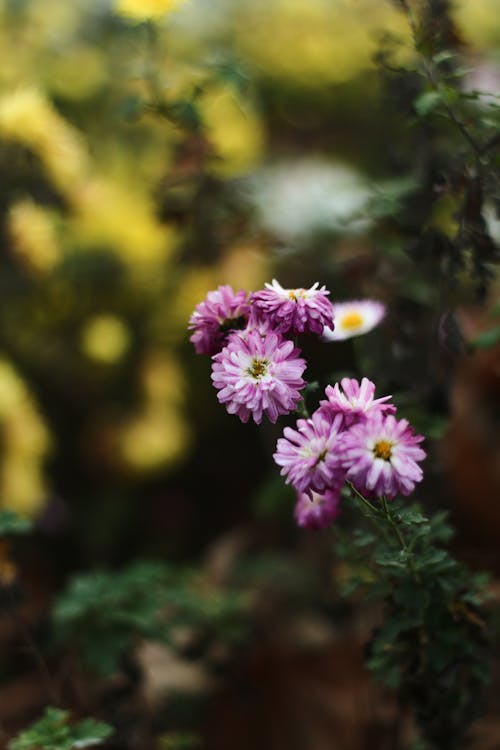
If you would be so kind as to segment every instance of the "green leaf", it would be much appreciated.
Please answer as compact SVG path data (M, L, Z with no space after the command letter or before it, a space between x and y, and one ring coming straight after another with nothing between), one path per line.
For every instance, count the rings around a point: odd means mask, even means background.
M414 525L419 525L428 523L429 519L425 516L419 511L411 509L408 509L405 513L400 516L401 520L404 524L409 526Z
M400 178L391 180L371 186L373 194L366 207L366 214L374 218L380 218L388 215L392 215L399 212L404 201L413 193L417 190L419 184L415 176L411 175Z
M32 523L29 519L25 518L10 510L0 510L0 536L20 535L29 533L32 529Z
M375 563L382 567L402 569L406 569L407 557L403 552L398 550L397 552L387 552L383 554L379 555L375 557Z
M316 380L317 381L312 381L306 384L306 385L303 390L303 393L308 395L314 393L319 390L320 386L319 382Z
M104 723L95 720L91 718L87 718L72 728L73 748L83 748L93 746L101 743L110 736L113 731L112 727Z
M371 545L375 543L377 539L375 535L370 531L363 529L355 529L353 536L353 543L358 547L365 547Z
M9 750L75 750L101 744L113 731L112 727L106 724L90 718L73 725L70 724L70 713L62 709L47 707L44 716L22 732L8 744Z
M200 586L199 575L189 568L173 567L161 563L138 562L121 571L87 574L76 576L57 600L53 612L58 638L74 641L86 664L97 673L109 674L117 670L124 655L132 646L134 639L140 636L166 643L170 643L172 631L179 626L196 627L208 638L220 637L228 642L240 642L246 635L248 619L245 615L249 605L249 594L244 591L226 591Z
M443 101L442 91L432 90L422 93L414 102L414 108L419 115L423 117L435 110Z
M474 338L472 342L473 346L479 349L485 349L490 348L500 343L500 326L493 328L489 329L483 332Z
M432 61L437 65L455 58L458 56L457 53L450 50L443 50L438 53L432 56Z
M191 131L196 132L200 129L202 123L200 113L194 101L190 100L178 100L178 101L169 106L169 114L179 125Z

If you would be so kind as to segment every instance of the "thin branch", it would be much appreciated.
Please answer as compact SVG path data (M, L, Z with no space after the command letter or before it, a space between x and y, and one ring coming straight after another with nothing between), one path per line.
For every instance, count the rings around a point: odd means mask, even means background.
M406 0L399 0L399 4L405 13L411 30L415 49L419 54L423 70L429 82L434 90L439 92L441 88L441 84L436 75L435 67L431 65L427 59L420 51L419 37L417 22L410 6ZM469 131L467 127L455 110L449 103L442 101L442 104L449 118L462 135L474 152L479 167L479 157L486 151L485 144L479 144Z

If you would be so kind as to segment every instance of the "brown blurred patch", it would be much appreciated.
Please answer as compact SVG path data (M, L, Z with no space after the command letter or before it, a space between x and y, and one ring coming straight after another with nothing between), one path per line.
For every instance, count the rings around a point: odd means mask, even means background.
M451 397L451 421L449 430L443 444L443 457L449 480L458 528L464 542L475 547L479 563L500 573L500 376L500 345L488 349L476 351L463 359L458 367ZM460 318L467 338L472 338L492 322L477 311L464 311Z
M209 716L206 735L206 750L253 750L257 748L265 750L373 750L394 750L405 746L413 734L409 714L399 707L394 693L375 685L363 664L363 644L368 635L364 628L355 627L326 640L323 623L311 621L304 630L304 624L291 623L290 632L285 622L282 632L277 631L254 644L239 668L214 698ZM320 631L318 638L310 638L317 625Z

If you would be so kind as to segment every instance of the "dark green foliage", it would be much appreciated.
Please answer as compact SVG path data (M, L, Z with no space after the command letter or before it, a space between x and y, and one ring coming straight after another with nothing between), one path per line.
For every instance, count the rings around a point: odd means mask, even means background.
M394 215L398 213L410 195L415 192L418 186L418 180L413 176L404 177L390 180L382 184L373 186L374 195L369 202L366 209L367 215L373 218L381 218Z
M54 613L56 631L60 639L74 642L87 665L100 674L108 674L117 669L123 656L129 652L136 638L140 636L175 645L175 631L182 627L193 628L204 648L216 638L223 638L226 643L236 644L244 638L246 630L244 613L248 604L245 593L220 591L201 579L200 574L190 569L172 567L160 562L138 562L121 571L86 574L75 577L56 602Z
M355 572L346 586L346 592L351 593L361 586L365 595L384 600L384 621L374 633L369 648L368 665L380 681L399 690L401 697L412 704L423 735L433 748L444 750L460 747L471 723L479 714L483 706L484 689L489 677L486 626L480 609L484 594L484 577L473 575L440 546L450 540L452 533L445 513L439 513L430 519L423 515L418 507L383 503L371 510L364 502L362 506L375 531L358 529L350 541L343 539L338 548L339 555L349 560Z
M9 750L71 750L75 748L84 748L99 745L111 735L114 730L108 725L90 718L75 724L70 724L70 713L62 709L47 707L44 716L28 728L23 731L13 740L9 744Z
M447 1L428 0L421 6L419 14L414 14L407 0L398 0L411 28L418 57L412 73L417 77L419 92L413 101L413 108L419 117L429 121L434 148L438 146L430 161L445 177L440 191L435 191L434 207L444 192L456 202L456 233L448 237L448 261L444 269L443 290L463 298L473 293L480 298L484 297L489 282L492 276L492 265L499 260L498 250L490 237L483 213L486 199L499 200L498 163L495 159L495 150L499 144L499 99L494 96L489 99L489 106L478 108L483 92L469 89L462 81L471 70L463 66L458 50L457 36L449 15L450 5ZM448 144L454 149L449 152L436 138L445 134ZM435 184L436 175L431 173L429 177Z

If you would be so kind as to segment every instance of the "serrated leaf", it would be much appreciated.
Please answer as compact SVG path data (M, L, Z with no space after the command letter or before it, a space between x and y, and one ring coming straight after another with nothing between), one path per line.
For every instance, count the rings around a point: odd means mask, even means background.
M401 520L406 524L411 525L415 524L416 525L424 524L428 523L428 518L418 511L408 510L405 514L401 516Z

